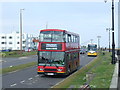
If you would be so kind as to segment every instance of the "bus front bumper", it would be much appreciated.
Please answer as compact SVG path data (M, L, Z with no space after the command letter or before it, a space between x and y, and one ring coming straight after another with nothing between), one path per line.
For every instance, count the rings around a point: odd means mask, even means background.
M64 72L39 72L38 70L38 74L42 74L49 75L66 75L66 73Z
M97 53L87 53L88 56L97 56Z

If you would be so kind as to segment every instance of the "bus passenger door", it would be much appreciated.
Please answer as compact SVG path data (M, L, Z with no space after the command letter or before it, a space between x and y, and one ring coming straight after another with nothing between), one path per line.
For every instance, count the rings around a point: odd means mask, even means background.
M68 52L66 52L65 55L65 60L66 72L68 75L71 71L70 61L69 58L70 56Z

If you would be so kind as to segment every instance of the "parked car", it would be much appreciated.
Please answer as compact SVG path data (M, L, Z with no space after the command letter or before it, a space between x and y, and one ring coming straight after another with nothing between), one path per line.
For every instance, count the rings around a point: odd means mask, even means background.
M82 49L80 50L80 54L85 54L86 52L86 50Z
M0 52L8 52L13 51L11 49L8 49L4 50L0 50Z
M33 50L34 49L27 48L29 49L25 49L26 52L29 52Z

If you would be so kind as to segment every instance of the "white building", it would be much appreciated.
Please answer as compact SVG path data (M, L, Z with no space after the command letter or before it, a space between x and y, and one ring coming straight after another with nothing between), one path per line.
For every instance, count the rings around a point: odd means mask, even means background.
M18 32L13 32L9 34L0 34L0 50L10 49L13 50L20 50L20 33ZM22 49L24 50L30 48L34 48L33 37L33 35L29 34L27 34L23 33L22 36Z
M119 0L118 5L118 47L120 50L120 0Z

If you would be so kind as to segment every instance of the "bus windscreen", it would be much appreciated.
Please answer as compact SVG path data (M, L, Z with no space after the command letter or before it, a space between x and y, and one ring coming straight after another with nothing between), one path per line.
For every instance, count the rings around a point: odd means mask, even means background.
M42 51L44 52L39 52L39 58L38 56L39 61L38 59L39 65L43 64L41 65L45 64L47 66L64 66L65 62L64 61L64 52L46 52Z
M56 31L43 31L41 32L40 33L40 41L43 42L64 42L63 36L64 38L63 33L64 32Z
M90 51L91 50L96 51L97 49L97 45L88 45L88 50Z

